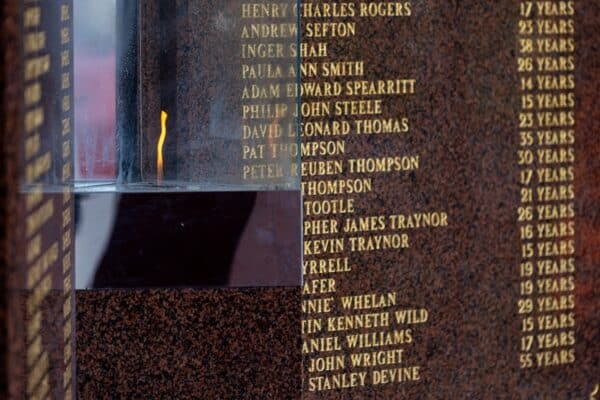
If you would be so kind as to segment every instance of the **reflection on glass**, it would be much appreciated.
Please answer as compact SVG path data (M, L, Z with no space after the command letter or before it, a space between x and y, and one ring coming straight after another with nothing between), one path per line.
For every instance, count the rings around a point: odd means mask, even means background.
M207 7L201 0L171 1L159 0L94 2L90 0L76 0L75 52L76 164L75 185L77 191L128 191L299 190L298 81L297 12L294 2L277 5L281 10L271 16L271 4L260 0L254 4L255 11L249 14L248 4L240 0L226 0L217 7Z
M268 192L130 193L102 193L82 194L77 196L76 243L77 288L138 287L207 287L294 286L300 283L300 198L297 192L283 191Z
M114 180L116 176L116 76L116 49L117 41L115 28L116 8L115 0L96 1L92 0L74 0L74 106L76 111L75 126L76 165L75 170L75 180Z
M244 1L228 0L213 8L198 0L93 1L76 0L75 47L76 172L74 185L76 193L76 288L127 287L191 287L299 285L301 256L297 116L297 17L295 3L284 4L277 15L260 12L271 8L268 2L257 1L251 16ZM287 35L263 35L275 25Z

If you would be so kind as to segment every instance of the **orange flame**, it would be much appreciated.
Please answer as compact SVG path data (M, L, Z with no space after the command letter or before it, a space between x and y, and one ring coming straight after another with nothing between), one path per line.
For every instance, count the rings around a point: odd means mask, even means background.
M161 111L161 131L157 146L157 183L160 184L163 179L163 167L164 163L163 158L163 149L167 134L167 123L168 115L166 111Z

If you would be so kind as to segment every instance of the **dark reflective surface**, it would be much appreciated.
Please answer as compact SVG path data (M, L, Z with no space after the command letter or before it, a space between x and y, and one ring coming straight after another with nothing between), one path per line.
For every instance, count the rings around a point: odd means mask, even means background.
M300 285L301 254L299 208L299 194L294 192L209 192L205 193L129 193L117 195L111 193L78 195L77 200L78 208L77 217L76 252L77 288L174 287L271 286Z

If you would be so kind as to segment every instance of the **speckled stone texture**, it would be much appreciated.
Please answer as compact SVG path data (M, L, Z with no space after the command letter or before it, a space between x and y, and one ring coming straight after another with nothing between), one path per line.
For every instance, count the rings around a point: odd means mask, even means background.
M77 317L78 399L117 399L151 398L196 399L298 399L300 394L301 374L299 297L299 288L271 288L267 289L222 290L77 291L78 312Z
M598 60L600 11L597 2L576 1L577 61L577 189L576 360L574 365L521 372L518 362L520 320L517 311L520 243L517 222L519 196L517 154L518 144L519 80L516 69L518 1L413 1L411 18L357 20L357 38L329 39L329 60L365 60L366 80L413 77L417 79L417 93L412 99L385 98L384 116L410 116L410 135L346 136L347 158L420 154L421 168L414 173L373 175L373 192L355 196L356 216L383 215L441 210L449 212L449 228L415 230L410 233L411 248L406 250L347 254L353 267L350 277L336 277L337 295L396 291L401 307L428 307L430 322L415 329L415 343L406 349L407 365L422 365L421 382L354 389L304 393L304 399L572 399L587 398L599 380L600 254L599 158ZM335 177L350 178L350 174Z

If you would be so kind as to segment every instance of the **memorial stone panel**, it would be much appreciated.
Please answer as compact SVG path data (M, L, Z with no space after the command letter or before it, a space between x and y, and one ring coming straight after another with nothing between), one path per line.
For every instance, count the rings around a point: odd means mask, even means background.
M593 244L598 236L598 200L593 187L598 185L597 101L598 71L590 51L598 45L598 7L590 2L574 1L441 2L425 1L385 2L345 2L305 1L302 5L302 189L304 208L303 315L304 399L374 398L591 398L598 390L598 300L593 288L598 283L598 255Z
M7 294L0 302L1 397L24 398L101 398L448 399L463 398L600 399L600 294L600 187L599 88L600 4L587 0L342 1L308 0L301 2L161 0L120 1L117 16L119 41L115 180L104 187L124 185L121 236L95 277L96 290L74 291L75 211L73 145L73 13L71 1L7 0L2 7L1 78L3 84L0 188L2 232L0 284ZM196 230L231 205L252 237L231 240L247 250L217 258L205 253L197 258L228 264L216 281L186 273L194 243L181 240L178 217L208 198L230 199L194 217ZM287 252L289 227L269 217L299 215L296 185L300 186L303 236L302 285L292 263L301 257ZM217 249L218 232L234 238L240 233L221 229L203 231L201 252ZM166 229L153 231L152 210L164 200L175 211L161 220ZM177 237L178 253L169 258L160 233ZM148 252L135 263L122 262L137 252ZM243 213L258 204L261 208L249 217ZM281 271L268 268L285 260ZM144 223L133 221L134 210ZM134 18L129 26L121 17Z
M51 397L69 399L74 397L75 367L74 332L75 298L73 287L73 197L68 184L72 179L73 164L72 51L72 1L10 1L3 3L2 72L3 92L2 123L2 259L3 293L6 293L4 359L6 370L2 377L8 383L1 386L5 397L39 399Z

